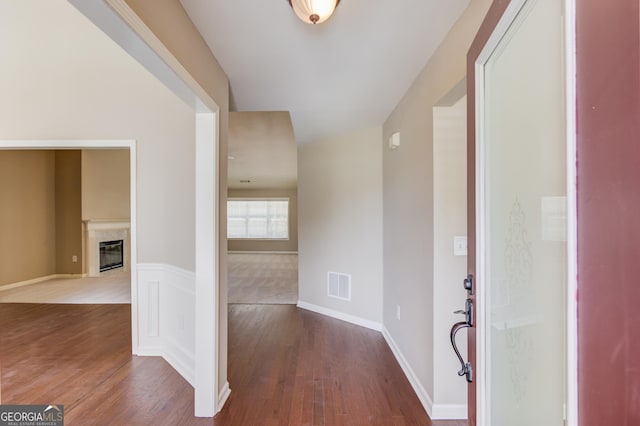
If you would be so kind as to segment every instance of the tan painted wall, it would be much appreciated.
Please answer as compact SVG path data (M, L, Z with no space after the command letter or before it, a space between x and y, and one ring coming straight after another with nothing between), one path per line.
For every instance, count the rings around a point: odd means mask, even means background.
M297 252L298 248L298 219L297 196L297 189L285 189L258 189L250 190L229 189L228 193L230 198L234 197L239 198L255 198L274 197L289 198L289 240L284 241L274 240L228 240L228 251L270 251Z
M218 165L219 213L219 223L220 235L218 267L219 273L219 372L219 392L227 382L227 264L226 257L227 251L226 230L227 168L229 105L229 82L225 73L191 21L178 0L126 0L127 3L141 19L202 87L215 101L219 108L219 161Z
M1 268L0 285L13 283L54 274L81 274L83 257L82 243L81 192L81 150L46 150L38 151L22 150L20 151L0 151L0 160L2 164L2 180L5 184L0 192L2 201L0 231L3 236L0 256L8 261ZM26 204L30 205L28 213L23 210ZM72 257L77 255L77 261L73 262ZM13 190L8 190L9 183ZM129 191L128 185L126 189L127 195ZM128 163L126 171L128 177Z
M382 171L381 167L382 155L381 127L371 127L328 139L301 145L299 149L298 206L299 212L299 301L335 310L339 312L377 323L382 321ZM352 298L349 302L327 296L327 275L328 271L352 274Z
M0 286L55 274L56 270L55 175L55 155L53 151L0 151Z
M102 149L98 150L82 150L82 220L113 219L129 219L130 215L130 158L128 149Z
M81 207L81 152L77 150L61 150L55 152L55 199L56 205L55 212L56 234L56 274L81 274L83 261ZM71 259L76 256L76 263Z
M399 131L401 135L401 147L392 151L385 148L383 156L384 228L384 324L423 386L433 399L434 379L434 333L448 333L447 329L434 331L434 288L433 284L434 234L433 153L433 128L432 107L466 76L466 53L490 4L491 0L472 0L465 11L384 124L383 129L383 140L387 140L392 133ZM402 319L397 321L396 314L397 305L401 307ZM458 379L453 372L452 380Z

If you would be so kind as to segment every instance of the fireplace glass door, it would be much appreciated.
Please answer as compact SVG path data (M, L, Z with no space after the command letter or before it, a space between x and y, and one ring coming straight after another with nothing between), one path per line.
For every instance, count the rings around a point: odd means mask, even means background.
M108 241L100 242L99 246L100 256L100 272L123 267L124 265L124 259L123 240L117 240L113 241Z

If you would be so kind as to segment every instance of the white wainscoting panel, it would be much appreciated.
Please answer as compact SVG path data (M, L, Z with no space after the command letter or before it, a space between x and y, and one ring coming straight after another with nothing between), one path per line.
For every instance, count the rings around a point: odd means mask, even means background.
M165 266L165 282L161 298L161 305L165 307L164 314L161 318L161 326L164 331L163 335L164 343L164 358L194 387L195 361L195 273L171 266Z
M139 264L137 266L138 281L139 331L139 349L137 355L161 356L193 386L195 377L195 273L168 264Z
M147 286L148 291L147 298L147 312L148 316L147 321L147 335L150 337L159 337L160 292L160 281L148 281Z
M152 264L137 264L137 270L138 314L138 349L135 355L152 356L162 356L163 344L160 335L160 328L159 319L161 314L160 299L160 290L161 284L164 279L164 271L162 265Z

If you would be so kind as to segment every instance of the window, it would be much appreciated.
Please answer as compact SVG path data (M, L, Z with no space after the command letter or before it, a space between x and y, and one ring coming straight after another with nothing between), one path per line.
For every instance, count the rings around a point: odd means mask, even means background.
M228 226L227 235L229 239L289 239L288 215L289 209L289 200L280 198L276 199L229 199L227 203L228 205Z

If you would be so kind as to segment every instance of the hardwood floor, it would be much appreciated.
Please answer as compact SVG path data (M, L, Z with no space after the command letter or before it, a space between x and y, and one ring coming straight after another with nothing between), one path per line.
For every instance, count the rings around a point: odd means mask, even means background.
M65 425L106 425L187 424L193 417L193 388L161 358L131 356L130 305L2 304L0 308L0 361L3 404L65 404Z
M216 424L245 425L404 425L463 426L466 422L431 422L380 333L361 327L290 306L232 305L229 309L229 375L232 393L227 405L216 418Z
M298 300L298 254L246 253L230 253L227 258L228 274L228 303L235 303L296 304Z
M213 419L193 418L193 388L161 358L134 356L130 355L130 305L2 304L0 308L0 356L2 403L64 403L66 424L187 425L404 425L462 426L467 422L430 422L408 382L379 333L287 305L231 305L229 311L229 377L232 393L224 409Z

